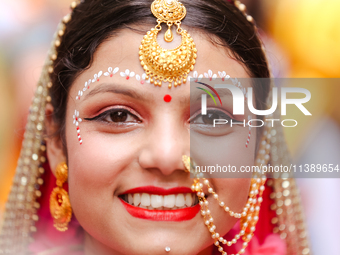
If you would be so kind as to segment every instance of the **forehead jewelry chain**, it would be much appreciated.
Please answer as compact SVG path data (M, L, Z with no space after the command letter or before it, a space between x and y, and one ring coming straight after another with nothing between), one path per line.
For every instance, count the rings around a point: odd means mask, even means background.
M155 86L161 86L163 82L168 82L171 89L172 85L176 86L186 82L189 72L193 70L196 62L197 54L197 50L194 41L187 31L181 28L181 22L186 15L186 9L183 4L175 0L155 0L150 7L153 14L157 19L157 25L149 31L147 32L142 41L139 52L141 64L147 76L146 79L150 79L150 83L154 83ZM157 35L162 30L161 23L166 23L168 27L163 39L167 42L171 42L174 37L170 28L174 25L177 27L176 33L182 37L181 45L173 49L164 49L157 43Z

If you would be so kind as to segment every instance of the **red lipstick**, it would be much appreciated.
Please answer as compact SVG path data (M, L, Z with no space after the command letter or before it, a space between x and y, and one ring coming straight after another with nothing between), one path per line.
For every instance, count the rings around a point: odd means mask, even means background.
M194 206L179 209L169 210L156 210L158 209L151 210L131 205L120 198L120 200L127 211L131 215L138 218L156 221L183 221L190 220L195 217L200 210L200 205L198 204ZM128 190L120 194L121 195L127 194L142 193L146 193L156 195L169 195L183 193L194 193L190 188L186 187L178 187L167 189L162 188L153 186L142 186L144 187L139 187Z

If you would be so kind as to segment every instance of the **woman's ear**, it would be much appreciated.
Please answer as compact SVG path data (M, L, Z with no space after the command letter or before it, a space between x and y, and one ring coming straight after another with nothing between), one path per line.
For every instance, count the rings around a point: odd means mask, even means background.
M50 103L46 105L45 113L46 119L45 117L46 137L46 149L48 160L51 170L52 171L54 175L56 175L55 171L58 164L62 162L66 162L66 157L64 153L62 140L58 132L57 132L60 127L56 125L56 124L53 119L53 115L54 111L53 107Z

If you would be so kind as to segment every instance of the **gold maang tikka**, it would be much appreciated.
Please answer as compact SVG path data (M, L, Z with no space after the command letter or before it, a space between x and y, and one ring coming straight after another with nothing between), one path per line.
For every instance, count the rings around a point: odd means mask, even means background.
M140 46L140 50L139 52L141 64L147 76L146 79L150 78L150 82L157 86L161 86L163 82L169 82L169 88L171 88L173 84L175 87L186 82L189 72L193 70L196 62L197 54L197 50L194 41L187 31L181 28L181 22L186 15L186 9L183 4L175 0L155 0L150 7L153 14L157 19L158 24L145 35ZM180 45L172 50L164 49L157 43L157 35L162 30L161 23L166 23L168 27L163 39L167 42L171 42L174 36L171 30L172 25L177 25L176 33L182 36L182 41Z

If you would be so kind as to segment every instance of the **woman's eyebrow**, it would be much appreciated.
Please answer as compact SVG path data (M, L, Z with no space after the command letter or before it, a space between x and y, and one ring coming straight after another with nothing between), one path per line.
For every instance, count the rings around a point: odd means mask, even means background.
M152 99L151 96L147 96L145 93L141 93L136 91L135 88L129 88L128 86L111 83L104 83L98 85L88 93L85 95L83 100L85 100L97 94L106 93L111 93L124 95L141 101L149 101Z
M203 94L207 94L203 91L198 89L190 92L193 92L190 96L191 103L195 103L197 101L201 100L201 95ZM227 89L216 89L216 90L218 94L221 98L224 97L231 97L232 95L232 93ZM214 92L209 90L214 98L217 98L217 96Z
M180 104L185 106L188 105L195 103L201 100L201 95L203 94L207 94L203 91L195 88L190 91L190 95L188 96L183 96L180 101ZM226 89L216 89L216 90L221 98L232 97L230 90ZM217 96L211 91L210 91L213 96L213 97L217 99ZM211 100L210 96L209 98L208 96L208 100Z

